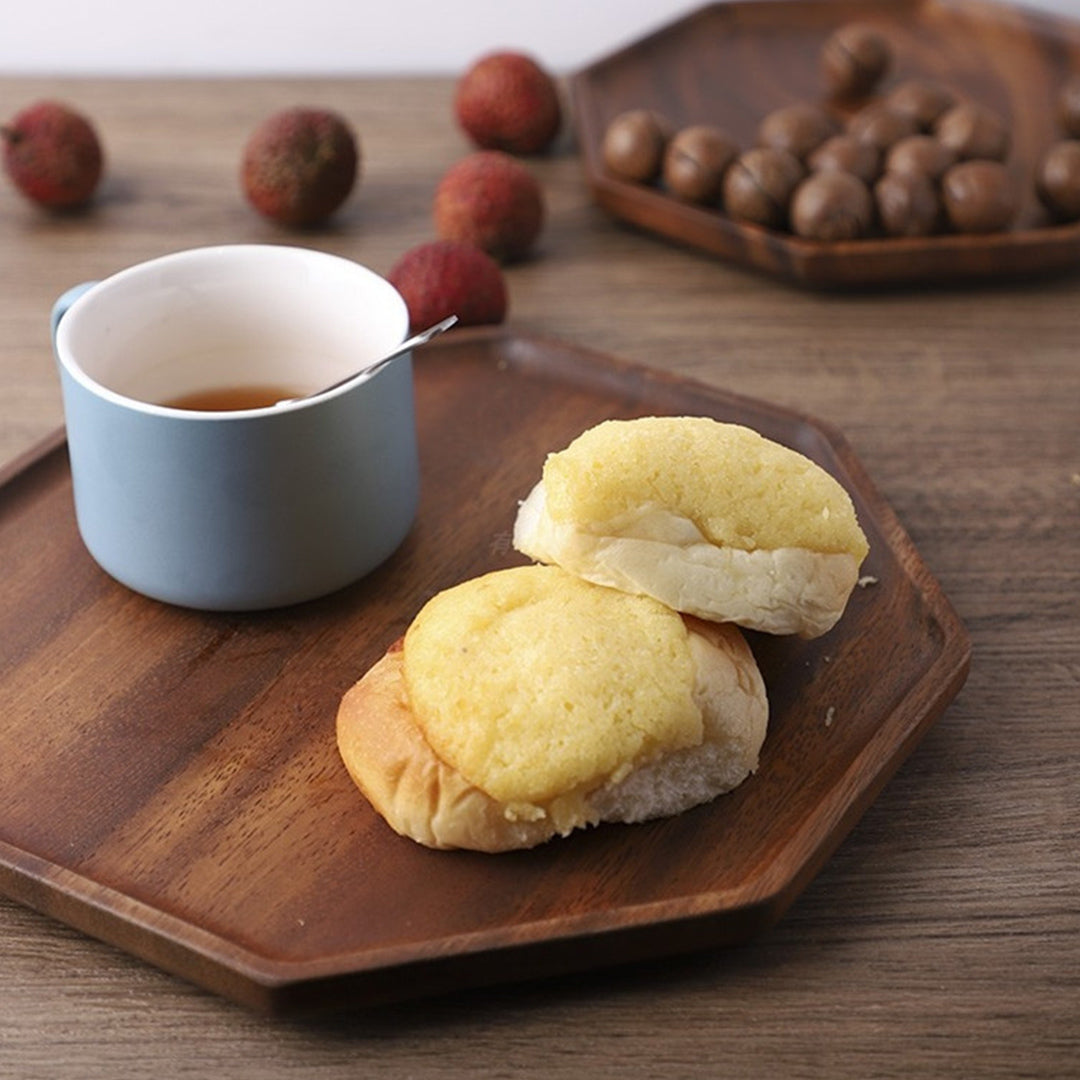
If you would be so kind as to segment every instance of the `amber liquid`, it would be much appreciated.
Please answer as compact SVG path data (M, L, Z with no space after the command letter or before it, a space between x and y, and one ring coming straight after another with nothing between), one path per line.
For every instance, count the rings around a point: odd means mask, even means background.
M283 400L304 396L302 392L290 387L270 385L253 385L222 388L193 392L161 403L167 407L195 411L227 411L257 409L274 405Z

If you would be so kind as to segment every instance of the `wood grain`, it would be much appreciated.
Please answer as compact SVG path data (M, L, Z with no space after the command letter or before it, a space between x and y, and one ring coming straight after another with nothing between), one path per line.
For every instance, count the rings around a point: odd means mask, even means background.
M1063 135L1057 124L1057 95L1072 71L1080 67L1080 28L1069 21L974 0L800 0L793 2L711 4L577 73L572 86L585 171L598 203L628 223L728 260L813 287L853 289L884 285L1027 277L1075 268L1080 261L1080 224L1054 222L1037 200L1033 179L1043 152ZM694 205L671 197L660 185L622 181L604 168L600 146L610 120L625 110L650 107L666 117L673 130L701 122L722 128L744 149L756 145L759 122L771 111L799 101L825 104L841 122L909 77L939 80L961 100L979 102L1006 119L1013 137L1007 166L1022 199L1014 226L1004 233L977 236L946 233L924 238L891 238L875 235L855 241L824 244L738 222L716 208ZM856 103L829 101L824 92L819 56L830 33L852 21L879 29L892 45L893 65L873 97Z
M417 523L401 551L363 583L323 602L245 618L181 611L133 595L94 566L76 534L64 447L53 447L0 487L0 562L9 569L0 592L0 642L12 665L0 685L9 751L0 762L0 885L8 894L235 999L272 1011L408 997L741 941L775 923L962 686L971 656L967 633L842 437L797 414L563 346L475 330L432 346L416 357L417 411L424 497ZM874 582L857 593L836 630L815 641L752 635L770 701L769 735L758 773L733 794L682 818L637 828L610 828L502 859L432 853L392 833L353 788L334 749L333 720L342 693L379 658L433 592L522 559L508 545L516 507L538 477L545 455L603 419L698 414L747 425L815 459L850 491L872 551L862 569Z
M1079 792L1077 782L1080 628L1080 364L1080 279L1073 275L980 288L914 288L869 295L820 295L627 228L596 207L568 139L554 154L528 162L544 186L549 212L538 256L508 271L512 329L608 353L821 417L844 433L972 634L972 670L963 690L782 920L751 944L623 969L307 1020L267 1022L13 901L0 901L0 1073L30 1080L113 1080L148 1072L239 1077L553 1077L772 1075L799 1077L1059 1077L1075 1075L1080 1046ZM253 239L308 243L385 270L406 246L431 236L430 198L441 172L468 150L450 120L451 80L381 79L164 81L0 79L0 113L47 94L77 101L100 121L111 160L103 202L88 216L55 220L38 215L0 184L0 459L12 460L57 427L61 411L46 329L48 308L63 287L180 246ZM274 231L250 215L233 186L239 145L269 109L308 100L333 104L355 118L367 151L363 186L333 228L299 236Z

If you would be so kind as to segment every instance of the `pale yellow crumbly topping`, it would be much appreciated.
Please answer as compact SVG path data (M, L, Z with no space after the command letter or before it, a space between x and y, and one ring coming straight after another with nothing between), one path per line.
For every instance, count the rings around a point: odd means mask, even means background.
M542 472L548 511L553 520L600 532L606 524L644 508L663 507L692 521L710 543L746 550L800 547L824 553L850 553L861 561L869 549L848 494L836 480L813 461L742 426L700 417L647 417L629 421L607 421L583 433L563 451L549 455Z
M472 783L522 816L560 795L597 785L664 751L701 743L703 718L692 697L694 670L686 628L680 616L654 600L590 584L554 566L527 566L492 573L440 592L421 609L405 636L403 661L406 690L417 722L434 751Z

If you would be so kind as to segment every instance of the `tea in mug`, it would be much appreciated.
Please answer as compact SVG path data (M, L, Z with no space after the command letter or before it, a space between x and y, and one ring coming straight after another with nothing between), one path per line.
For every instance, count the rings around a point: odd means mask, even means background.
M304 396L304 392L289 387L270 385L248 385L191 392L160 403L167 407L192 411L228 411L258 409L272 406L282 401Z

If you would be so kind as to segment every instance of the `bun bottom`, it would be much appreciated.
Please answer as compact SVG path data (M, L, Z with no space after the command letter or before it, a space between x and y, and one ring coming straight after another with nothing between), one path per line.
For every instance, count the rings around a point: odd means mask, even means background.
M343 697L337 716L337 745L347 771L370 803L396 832L430 848L459 848L492 853L532 847L579 828L606 822L632 823L677 814L735 788L755 770L766 730L768 709L764 684L751 651L736 626L687 620L696 672L694 696L703 714L704 738L700 745L673 752L637 767L619 780L588 792L570 793L533 820L514 818L505 806L474 785L435 754L410 708L404 682L402 641L398 641Z
M560 567L588 581L633 594L649 596L682 613L778 635L795 634L808 639L823 635L837 623L858 580L859 560L847 553L826 553L795 547L749 551L711 544L689 519L655 507L609 524L606 533L595 533L554 521L548 513L544 485L540 481L520 506L512 535L515 549L535 561Z

